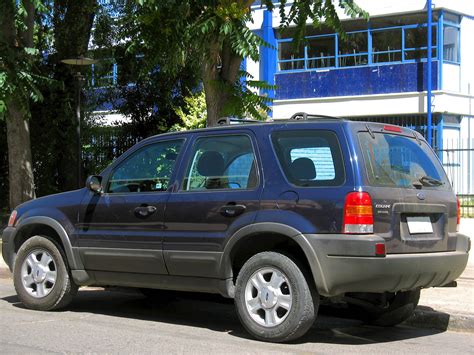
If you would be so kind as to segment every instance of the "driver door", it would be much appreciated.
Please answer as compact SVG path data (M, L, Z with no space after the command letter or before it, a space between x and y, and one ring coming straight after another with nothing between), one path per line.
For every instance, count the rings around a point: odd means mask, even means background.
M169 196L168 187L172 184L175 167L184 139L176 139L150 143L136 150L112 169L105 187L105 193L98 195L91 192L84 199L80 216L78 243L79 249L86 270L148 274L167 274L162 251L165 205Z

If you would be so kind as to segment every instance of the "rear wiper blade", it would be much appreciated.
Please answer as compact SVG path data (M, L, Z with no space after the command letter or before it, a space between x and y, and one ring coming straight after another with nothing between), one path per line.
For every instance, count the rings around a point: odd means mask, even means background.
M421 177L412 184L416 187L417 187L421 184L427 186L438 186L446 184L442 181L432 177L426 175Z

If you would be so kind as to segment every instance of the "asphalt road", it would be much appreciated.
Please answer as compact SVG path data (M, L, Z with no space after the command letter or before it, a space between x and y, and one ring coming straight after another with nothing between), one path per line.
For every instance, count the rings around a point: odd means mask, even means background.
M137 293L115 292L92 289L82 290L66 312L40 312L24 309L15 294L11 279L2 278L0 282L0 354L20 353L37 354L48 353L204 353L208 354L273 353L457 353L474 353L474 338L472 334L419 329L401 326L394 328L381 328L365 326L355 320L339 318L326 314L319 317L316 324L305 337L292 344L272 344L259 342L249 338L239 323L231 301L215 296L185 294L165 305L152 304Z

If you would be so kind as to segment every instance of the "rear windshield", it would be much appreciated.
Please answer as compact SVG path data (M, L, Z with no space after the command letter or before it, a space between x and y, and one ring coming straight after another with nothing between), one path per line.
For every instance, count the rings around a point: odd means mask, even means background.
M300 186L335 186L342 185L345 179L342 156L340 146L336 135L334 132L322 130L299 130L297 131L286 131L276 132L272 134L272 142L279 161L288 180L295 185Z
M417 185L426 188L446 189L450 186L445 173L440 163L431 149L424 141L419 144L415 138L390 134L374 133L375 139L367 132L359 132L359 140L362 150L369 183L374 186L409 187L413 188Z

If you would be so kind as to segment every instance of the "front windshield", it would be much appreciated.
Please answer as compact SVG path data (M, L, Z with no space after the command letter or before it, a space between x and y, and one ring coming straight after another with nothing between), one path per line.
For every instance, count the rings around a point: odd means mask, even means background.
M375 186L410 187L421 186L431 188L446 189L450 186L446 175L441 165L431 149L425 142L421 142L421 146L415 138L391 134L374 133L375 139L367 132L359 132L359 140L362 150L369 183Z

